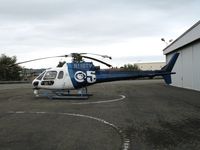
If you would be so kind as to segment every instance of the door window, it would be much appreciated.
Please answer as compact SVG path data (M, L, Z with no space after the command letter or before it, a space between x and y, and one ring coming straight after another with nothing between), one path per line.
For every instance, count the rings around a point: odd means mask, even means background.
M64 72L62 71L60 71L58 75L58 79L63 79Z

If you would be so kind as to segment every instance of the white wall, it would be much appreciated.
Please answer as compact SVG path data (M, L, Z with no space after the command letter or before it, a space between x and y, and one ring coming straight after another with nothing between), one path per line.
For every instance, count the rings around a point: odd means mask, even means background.
M183 87L182 78L183 80L182 73L182 53L179 51L178 51L180 54L178 58L172 71L172 72L176 72L176 74L175 74L170 75L172 76L172 83L171 85L179 87ZM169 54L171 55L167 55L166 59L167 57L167 61L168 63L171 58L173 54Z
M200 41L199 43L194 45L193 48L193 78L194 78L193 82L194 88L195 90L199 90L200 92Z
M172 71L177 73L174 75L172 75L172 85L175 86L191 89L198 90L200 91L200 42L194 44L183 48L178 51L180 54L178 59ZM168 62L173 54L169 54L171 55L167 55L167 62Z

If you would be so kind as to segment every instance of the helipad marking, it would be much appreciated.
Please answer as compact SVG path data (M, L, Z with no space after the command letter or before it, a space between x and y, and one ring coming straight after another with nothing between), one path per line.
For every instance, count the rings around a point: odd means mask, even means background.
M126 98L127 97L123 95L119 95L122 97L116 99L108 100L99 101L93 102L84 102L70 103L71 104L76 104L80 105L85 104L95 104L108 103L120 101Z
M111 127L116 131L117 131L120 136L121 136L122 140L122 144L121 149L124 150L129 150L130 146L130 141L126 136L121 129L120 129L115 125L104 120L99 118L87 115L79 114L71 113L67 113L57 112L59 113L53 112L32 112L18 111L14 112L16 111L11 111L6 113L13 114L49 114L64 115L77 117L81 117L90 119L95 120Z

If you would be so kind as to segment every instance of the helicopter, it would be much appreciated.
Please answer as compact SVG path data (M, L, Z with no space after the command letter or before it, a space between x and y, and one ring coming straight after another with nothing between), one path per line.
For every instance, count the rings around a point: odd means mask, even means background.
M105 82L117 81L122 80L128 80L146 77L152 78L156 76L162 76L166 84L171 84L171 74L175 74L175 72L171 72L176 61L180 53L175 53L170 60L167 65L160 69L162 70L146 71L126 71L122 69L116 69L118 70L113 69L100 69L100 67L93 64L93 62L87 62L83 60L84 58L96 61L109 67L110 68L113 66L98 59L91 57L87 56L88 54L95 55L105 58L112 59L111 56L88 53L70 53L72 54L57 56L40 58L22 62L16 63L16 65L33 61L58 57L72 57L72 63L64 63L62 67L58 67L49 69L47 69L38 76L32 81L33 88L33 92L36 97L42 96L42 94L38 91L43 90L52 91L45 94L50 98L62 98L66 99L70 98L87 99L92 94L88 94L87 87L94 84ZM78 94L71 94L71 90L78 90Z

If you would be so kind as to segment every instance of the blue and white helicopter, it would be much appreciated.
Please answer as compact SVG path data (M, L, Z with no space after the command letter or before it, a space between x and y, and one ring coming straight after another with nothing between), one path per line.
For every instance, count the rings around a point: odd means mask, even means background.
M41 58L27 61L18 63L17 64L25 63L38 60L51 58L58 57L72 57L72 63L66 63L61 67L59 67L48 69L43 72L37 77L32 81L35 96L41 96L39 90L43 89L51 91L51 94L47 94L48 97L55 98L78 98L82 99L87 98L91 95L87 91L87 87L94 84L105 82L115 81L122 80L127 80L148 77L152 78L156 76L162 76L166 84L171 84L171 74L176 74L173 72L171 72L176 61L180 53L175 53L170 60L167 65L160 70L148 71L131 71L108 69L100 69L100 67L95 65L91 62L85 62L82 58L90 59L101 63L109 67L113 67L107 63L92 57L86 56L86 55L91 53L70 53L72 54L59 56ZM111 59L111 57L106 55L92 54L97 55L102 57ZM70 91L73 90L79 90L78 94L71 94Z

